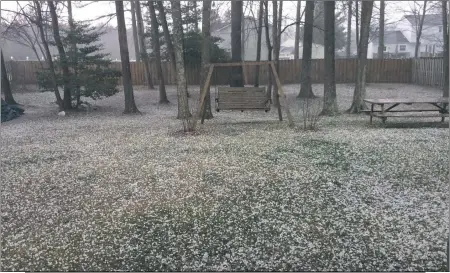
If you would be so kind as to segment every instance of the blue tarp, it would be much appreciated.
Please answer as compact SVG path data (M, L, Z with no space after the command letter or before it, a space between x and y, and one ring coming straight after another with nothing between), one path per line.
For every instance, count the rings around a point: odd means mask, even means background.
M16 105L11 105L6 103L2 97L1 102L1 122L9 121L20 116L24 113L24 109L23 109Z

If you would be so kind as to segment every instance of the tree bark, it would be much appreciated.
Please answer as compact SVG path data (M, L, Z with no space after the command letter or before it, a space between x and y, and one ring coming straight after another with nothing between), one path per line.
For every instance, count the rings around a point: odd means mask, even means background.
M256 61L260 61L261 60L261 56L262 36L262 30L263 24L262 26L263 21L264 5L264 1L260 1L259 11L258 16L258 20L257 39L257 44ZM256 68L255 75L255 81L254 85L255 87L259 87L260 67L261 66L257 66Z
M324 51L325 72L324 79L324 92L323 109L320 115L335 115L338 111L336 91L335 72L335 1L324 1L324 26L325 24Z
M167 49L169 54L169 58L173 69L175 72L176 68L175 53L174 48L169 30L165 11L164 6L162 1L157 1L158 13L159 18L161 25L163 29L164 38L166 42Z
M267 0L265 1L264 2L265 10L264 17L265 29L266 43L268 51L268 61L272 61L272 53L273 47L270 40L269 23L268 19L269 13L268 4L268 0ZM272 83L273 79L272 78L273 76L271 72L271 68L269 64L268 71L268 79L267 96L270 100L271 99L272 89Z
M275 0L273 2L272 0L273 9L272 7L273 17L272 33L273 37L273 55L275 63L275 67L278 74L279 74L279 63L280 43L280 39L281 35L279 35L280 18L278 15L278 8L277 1ZM279 103L278 89L277 85L274 85L273 89L272 100L274 105L278 107ZM280 1L280 5L282 5L282 1Z
M6 69L5 61L4 60L3 52L2 49L0 53L1 55L1 91L3 92L6 103L11 104L17 104L13 97L11 88Z
M125 107L124 114L135 113L139 112L135 103L132 82L130 65L129 56L128 44L127 39L126 28L124 14L123 1L115 1L116 12L118 31L118 36L120 51L122 71L122 80L124 89L125 103Z
M202 11L202 32L203 36L202 45L202 54L201 58L202 68L200 90L200 95L202 91L205 84L207 74L208 74L211 57L210 51L211 41L210 24L211 24L210 20L211 14L211 1L204 1ZM210 91L209 87L206 94L205 102L203 108L201 112L204 119L209 119L213 118L211 107L211 102Z
M355 0L355 23L356 35L356 39L357 53L359 50L359 42L360 38L359 36L360 32L359 19L359 0Z
M359 46L358 55L358 65L357 78L353 98L352 104L350 108L347 112L352 113L359 113L363 110L367 108L363 100L364 100L366 93L365 85L366 83L367 56L368 45L369 39L370 23L372 15L373 5L374 1L363 1L362 4L361 19L362 17L361 28L361 37Z
M72 109L72 97L70 85L70 76L67 58L63 44L60 36L59 29L58 19L53 1L47 1L49 8L50 13L52 20L52 27L54 39L59 54L60 64L61 64L64 88L64 95L63 99L64 109L68 110Z
M136 19L136 15L135 0L130 0L131 12L132 31L133 35L134 47L135 51L135 55L136 63L139 63L141 58L139 44L140 46L139 40L137 26ZM136 3L139 4L139 2Z
M311 59L312 53L313 33L314 11L314 1L307 1L305 8L305 21L303 42L302 63L302 68L300 77L301 81L301 86L300 91L297 98L314 98L315 96L312 91L311 76Z
M377 54L379 59L383 59L384 57L384 42L385 22L385 0L380 0L380 9L379 28L379 39L378 50L378 54Z
M234 0L231 3L231 51L232 57L231 55L232 62L242 62L242 44L241 29L242 19L243 5L242 1ZM243 71L242 67L231 67L231 78L230 87L244 87L243 76Z
M295 36L294 55L294 60L299 60L299 52L300 34L300 24L301 6L301 1L299 0L297 1L296 20Z
M170 33L168 26L165 9L162 1L157 1L159 17L163 29L164 37L169 55L170 61L172 65L173 71L176 71L176 65L175 52L172 39ZM186 86L184 89L186 90L188 98L190 96L188 91L187 84L187 80L186 82Z
M448 22L448 18L447 1L443 0L442 3L442 8L443 30L443 34L444 48L443 52L444 74L444 85L443 96L448 98L449 96L449 43L449 37Z
M197 8L197 1L193 1L193 11L195 20L194 25L194 29L197 34L199 31L199 18Z
M75 86L76 90L75 89L76 97L76 103L75 108L79 108L78 107L81 103L81 92L80 87L78 83L78 65L77 48L76 41L74 37L72 36L71 47L71 53L69 57L73 63L73 69L74 77L77 81ZM70 30L72 33L72 35L75 31L75 27L73 18L72 7L72 2L73 1L69 0L67 1L68 17L68 21Z
M151 25L152 37L152 46L155 56L157 71L157 75L159 79L159 104L165 104L169 103L165 87L164 78L162 67L161 54L160 54L159 31L159 27L155 10L154 3L153 1L148 1Z
M55 67L53 61L49 48L48 42L46 38L45 37L45 31L43 25L42 11L40 1L36 0L33 0L36 9L37 21L38 19L37 23L39 30L40 36L43 47L45 51L47 60L46 61L48 65L51 75L52 82L54 87L54 92L58 106L60 111L64 110L64 103L59 92L56 73L55 71Z
M351 24L352 26L352 0L348 0L348 9L347 20L347 24L346 51L346 56L348 59L351 58L351 45L352 29Z
M185 130L189 131L192 130L191 125L190 119L191 115L189 107L186 86L185 69L184 60L183 37L183 30L180 1L171 1L172 7L173 31L174 45L176 65L177 85L178 93L178 113L177 118L182 119L188 123L185 127Z
M419 57L420 42L422 33L424 19L426 14L426 10L427 2L429 1L424 1L423 7L423 11L419 21L419 23L416 33L416 40L414 57L417 58Z
M150 68L150 62L145 45L145 39L144 32L143 19L141 10L140 1L136 1L135 7L137 23L138 39L140 44L139 49L140 47L140 55L144 64L146 74L146 78L148 86L151 90L155 89L152 78Z

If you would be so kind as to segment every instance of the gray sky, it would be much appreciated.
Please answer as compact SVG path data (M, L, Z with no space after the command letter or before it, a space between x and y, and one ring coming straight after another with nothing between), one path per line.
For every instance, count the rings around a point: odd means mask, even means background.
M74 5L73 13L76 20L86 20L93 19L97 17L115 12L115 6L113 1L98 1L83 8L79 7L81 2L85 3L93 1L73 1ZM397 21L403 16L403 13L399 12L399 9L408 9L410 5L414 1L386 1L386 20ZM283 10L286 15L291 18L295 18L296 7L297 1L284 1L284 6ZM1 1L2 10L3 9L17 10L18 8L16 1ZM253 12L257 15L257 1L254 1L254 7ZM129 12L125 14L128 23L129 25L131 16ZM117 25L116 19L110 20L110 25L115 26ZM221 6L229 5L229 2L227 3L223 1L215 1L217 2L221 2ZM18 1L24 4L29 1ZM290 20L286 20L285 24L289 24ZM106 20L99 20L98 23L104 22ZM302 9L305 4L302 0ZM378 6L378 1L375 1L376 5Z

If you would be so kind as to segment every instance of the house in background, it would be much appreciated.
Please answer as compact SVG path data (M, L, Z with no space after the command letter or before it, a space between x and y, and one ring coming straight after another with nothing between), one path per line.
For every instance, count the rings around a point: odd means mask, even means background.
M385 52L388 57L401 58L414 58L416 39L416 30L422 16L406 15L400 21L397 25L395 31L385 31ZM443 50L443 35L442 14L429 14L424 17L418 57L442 56ZM369 46L368 58L376 58L378 49L378 38L376 38Z
M281 43L280 48L280 59L294 59L295 41L295 39L291 38L293 39L288 39ZM313 43L312 46L312 53L311 58L314 59L323 59L324 57L324 48L322 45ZM302 41L299 41L299 59L302 59L303 48L303 44Z
M383 54L385 58L409 58L414 57L414 53L415 43L411 43L405 36L401 31L397 30L395 31L385 31L384 40L384 52ZM368 58L377 58L378 52L378 48L379 38L375 38L369 45L368 52Z
M246 61L256 61L257 30L258 21L252 18L246 17L244 21L244 37L243 42L244 46L244 50L242 53L242 59ZM220 28L211 32L211 36L220 37L222 40L218 45L219 47L224 49L231 55L231 24L228 24ZM263 28L262 36L261 51L261 60L263 61L267 60L268 54L268 49L266 43L265 27ZM269 33L272 43L272 28L270 24L269 29Z

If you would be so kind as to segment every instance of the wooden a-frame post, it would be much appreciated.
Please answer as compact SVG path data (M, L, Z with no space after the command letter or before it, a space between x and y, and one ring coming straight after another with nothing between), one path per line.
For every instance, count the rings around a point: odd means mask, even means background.
M277 85L279 99L281 99L283 103L283 108L285 109L288 120L288 127L294 127L294 121L289 109L282 86L274 65L273 61L255 61L251 62L247 62L243 63L239 62L231 63L218 63L210 64L208 74L201 93L198 108L195 115L193 117L193 122L192 127L194 131L198 120L202 115L203 105L206 97L207 91L210 86L211 77L215 67L229 67L234 66L257 65L270 65L273 74ZM281 110L278 111L280 122L282 119ZM277 105L279 110L281 105Z

